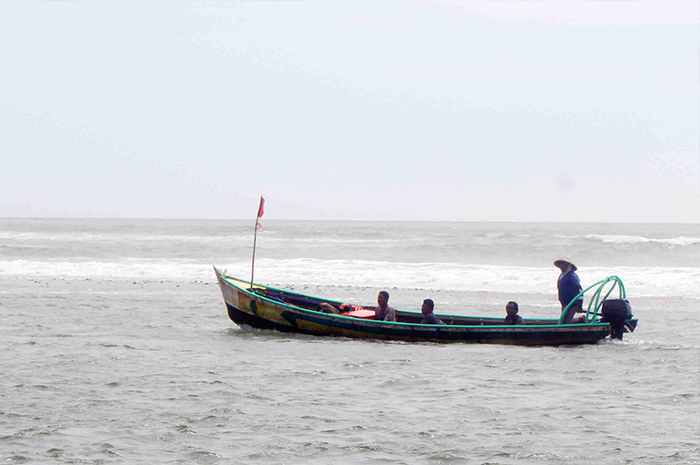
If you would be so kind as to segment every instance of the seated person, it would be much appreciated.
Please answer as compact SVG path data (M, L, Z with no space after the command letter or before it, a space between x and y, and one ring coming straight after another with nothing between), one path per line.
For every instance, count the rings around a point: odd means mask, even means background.
M396 310L392 307L388 305L389 297L389 293L386 291L380 291L378 295L377 300L378 305L375 310L375 320L392 321L396 322Z
M434 301L431 299L425 299L422 304L421 311L424 317L419 324L445 324L440 320L438 319L434 313Z
M363 310L363 307L358 306L349 304L347 303L341 303L339 309L340 307L340 313L345 313L359 310Z
M504 321L503 325L523 325L524 321L522 317L518 315L519 307L517 303L518 302L510 301L506 306L507 315Z
M316 311L317 311L329 314L336 314L340 313L338 309L334 306L326 302L322 302L317 308Z

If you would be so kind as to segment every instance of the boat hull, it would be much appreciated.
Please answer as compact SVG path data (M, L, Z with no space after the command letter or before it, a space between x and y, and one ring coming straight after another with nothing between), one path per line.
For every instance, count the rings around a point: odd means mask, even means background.
M223 276L217 272L217 277L230 319L238 325L261 329L321 336L325 336L418 342L438 342L483 343L516 345L551 346L596 343L610 334L610 325L600 323L571 325L541 324L510 326L488 324L468 325L425 325L421 324L367 320L332 314L327 314L275 301L259 295L245 288L242 281Z

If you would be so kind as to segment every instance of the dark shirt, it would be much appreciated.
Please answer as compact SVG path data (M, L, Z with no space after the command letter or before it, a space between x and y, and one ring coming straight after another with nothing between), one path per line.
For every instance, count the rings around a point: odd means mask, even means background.
M573 271L569 271L559 277L557 285L558 289L558 295L560 303L564 307L581 292L582 289L578 275ZM582 296L579 300L583 300Z
M426 315L425 314L423 319L421 320L420 324L443 324L435 315L434 313L430 313Z
M522 317L521 316L516 314L513 318L509 315L507 315L504 321L504 325L524 325L524 321Z

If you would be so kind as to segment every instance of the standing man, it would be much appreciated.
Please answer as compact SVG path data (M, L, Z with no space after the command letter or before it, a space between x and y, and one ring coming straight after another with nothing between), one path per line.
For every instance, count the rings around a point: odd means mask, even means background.
M562 311L582 290L579 277L576 272L577 268L568 255L554 262L554 265L562 271L557 281L558 295L559 300L562 306ZM580 296L578 300L571 305L563 319L563 324L582 323L586 319L583 315L583 296Z
M380 291L378 295L377 300L378 305L375 310L375 320L392 321L396 322L396 309L388 305L389 297L389 293L386 291Z

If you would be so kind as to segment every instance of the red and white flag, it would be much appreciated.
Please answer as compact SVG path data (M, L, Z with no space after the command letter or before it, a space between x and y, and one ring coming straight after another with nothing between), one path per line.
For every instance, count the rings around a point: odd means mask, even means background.
M262 231L262 228L261 219L264 213L264 205L265 201L263 197L261 196L259 208L257 215L256 224L256 231Z

